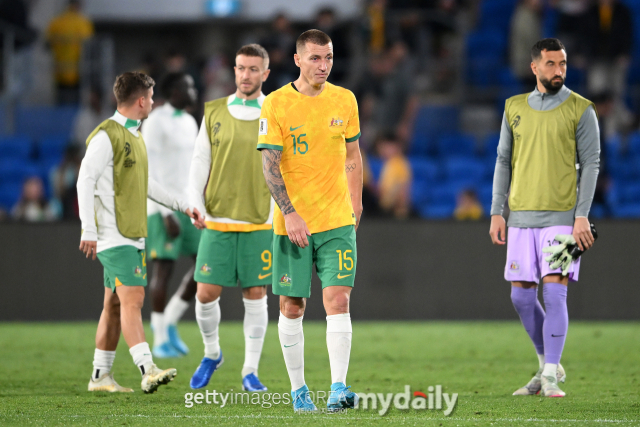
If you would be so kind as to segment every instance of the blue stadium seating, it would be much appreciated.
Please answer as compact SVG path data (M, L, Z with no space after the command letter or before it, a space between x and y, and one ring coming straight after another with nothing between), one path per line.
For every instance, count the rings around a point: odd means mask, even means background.
M367 156L366 160L367 160L370 169L372 174L372 178L374 182L378 182L383 164L382 160L380 158L372 156Z
M32 151L32 141L28 137L21 135L9 136L0 138L0 159L6 160L7 159L11 159L19 162L22 161L26 161L30 158Z
M453 157L444 159L444 176L449 182L466 180L474 182L481 182L485 176L485 167L482 161L478 159L462 157Z
M17 132L22 133L36 140L49 135L61 135L70 136L73 124L77 111L77 107L58 107L40 106L36 107L23 106L16 108L16 128Z
M420 108L416 117L413 132L413 136L409 152L408 154L422 156L432 155L435 153L436 141L440 134L456 132L459 127L459 109L454 106L447 106L425 105Z
M497 29L501 30L505 38L508 36L510 25L511 17L515 9L517 2L512 0L485 0L481 2L480 9L480 27L488 29Z
M437 163L435 161L424 158L416 157L410 157L409 162L411 166L414 180L420 181L424 181L430 183L437 181L439 177L439 172Z
M438 155L443 156L473 157L477 151L476 146L475 139L473 136L459 133L450 133L448 134L444 134L439 137L437 141L437 151Z

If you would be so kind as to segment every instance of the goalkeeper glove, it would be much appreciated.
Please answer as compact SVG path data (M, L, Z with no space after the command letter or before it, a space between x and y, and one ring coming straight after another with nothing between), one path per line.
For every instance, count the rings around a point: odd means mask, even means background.
M550 268L553 269L562 268L562 275L567 276L571 262L575 259L572 255L572 249L577 246L575 240L572 235L556 235L554 239L561 244L547 247L542 249L542 252L551 254L544 260L550 263Z

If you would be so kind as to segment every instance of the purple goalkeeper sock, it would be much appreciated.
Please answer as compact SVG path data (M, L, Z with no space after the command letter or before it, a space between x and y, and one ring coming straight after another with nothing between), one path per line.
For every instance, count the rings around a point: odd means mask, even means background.
M537 287L533 287L528 289L512 286L511 297L514 307L519 315L523 325L530 337L538 354L544 354L543 327L545 317L545 313L537 297Z
M554 364L558 364L560 361L568 329L568 313L566 300L567 298L567 286L557 283L546 283L543 287L543 297L546 309L546 315L543 330L545 357L545 363Z

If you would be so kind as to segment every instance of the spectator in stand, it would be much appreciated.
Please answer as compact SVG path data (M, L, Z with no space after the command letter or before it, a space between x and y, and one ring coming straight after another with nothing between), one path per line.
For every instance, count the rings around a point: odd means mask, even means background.
M483 209L474 190L468 189L464 189L458 196L457 205L454 214L455 219L460 221L471 220L478 220L482 218L484 214Z
M318 29L326 33L333 40L334 56L334 63L331 73L331 79L334 84L340 85L344 83L351 68L351 64L350 60L352 57L349 52L350 43L349 34L346 28L338 23L334 9L330 7L326 7L319 10L314 23L314 28Z
M412 180L412 172L411 167L407 159L402 152L402 144L391 134L384 134L376 141L376 147L379 157L383 160L383 164L378 185L380 207L385 213L389 214L398 219L404 219L409 216L411 203L410 195L410 191Z
M83 43L94 35L94 28L92 22L81 13L81 4L79 0L70 0L66 11L52 20L48 27L46 35L47 41L52 51L55 67L55 79L57 87L57 103L61 105L66 104L77 105L80 100L79 95L80 73L79 68Z
M62 212L62 219L66 220L79 219L79 215L76 185L81 162L80 152L77 146L73 145L68 145L61 163L51 172L51 181L53 185L54 196L61 208Z
M34 222L51 221L56 220L59 216L53 204L48 203L45 197L43 182L39 177L34 176L27 179L23 185L23 191L20 199L13 208L11 214L14 219L19 221Z
M95 87L90 90L88 105L83 105L75 117L73 127L73 144L78 148L80 157L83 155L86 149L86 140L91 133L100 123L108 118L102 110L102 93L100 89Z
M599 0L591 6L581 18L582 38L581 43L583 47L588 65L588 92L593 93L598 93L609 90L613 91L616 102L620 101L625 94L627 73L630 62L633 44L633 31L632 14L629 8L618 0Z
M511 69L515 76L526 86L526 90L529 90L537 85L536 77L531 70L531 59L530 52L531 48L538 40L542 39L542 0L521 0L516 9L511 19L510 42L510 57Z
M284 13L280 13L275 18L268 34L259 40L259 44L263 46L269 53L269 65L270 71L269 78L262 84L262 92L266 95L290 82L294 81L297 77L299 71L291 59L295 53L295 42L298 36L292 27L291 23ZM337 46L334 42L334 48ZM333 71L331 77L333 79Z

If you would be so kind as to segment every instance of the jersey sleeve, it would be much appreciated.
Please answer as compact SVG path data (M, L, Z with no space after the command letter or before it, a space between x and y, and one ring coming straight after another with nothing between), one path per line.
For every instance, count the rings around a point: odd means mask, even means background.
M268 96L264 101L261 110L261 115L259 121L259 132L257 149L259 150L266 149L283 150L283 141L282 130L272 105L271 101L271 97Z
M360 127L359 122L359 115L357 101L354 95L350 91L350 95L352 99L352 105L351 114L349 118L347 123L345 135L347 143L353 142L359 139L361 135Z

